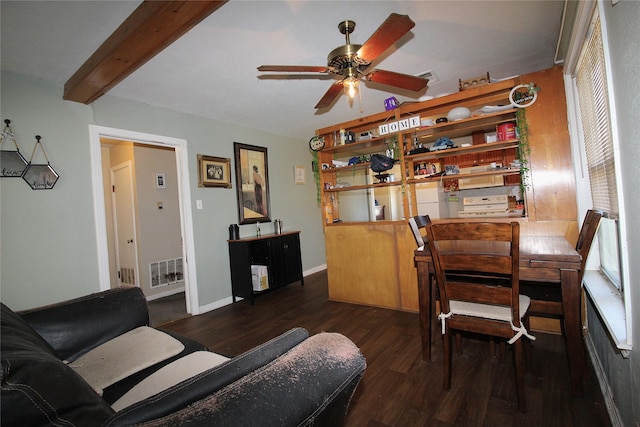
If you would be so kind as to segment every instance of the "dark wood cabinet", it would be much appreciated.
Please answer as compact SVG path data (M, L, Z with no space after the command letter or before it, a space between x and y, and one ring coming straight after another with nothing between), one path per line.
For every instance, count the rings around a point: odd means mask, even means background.
M256 295L278 288L297 281L303 282L299 231L285 232L279 234L271 234L253 238L246 238L228 241L231 273L233 303L239 297L251 299L252 305ZM252 277L252 265L266 266L268 274L268 288L260 291L254 291Z

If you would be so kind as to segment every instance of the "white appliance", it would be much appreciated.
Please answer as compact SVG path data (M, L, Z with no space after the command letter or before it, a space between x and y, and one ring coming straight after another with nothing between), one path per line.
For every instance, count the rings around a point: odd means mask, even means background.
M422 183L415 184L415 189L417 208L417 215L427 215L432 219L437 219L441 218L439 200L441 191L439 191L439 187L437 182L426 182Z
M482 217L504 217L509 216L508 194L502 195L474 196L463 198L463 210L458 212L458 216L467 218Z
M459 178L458 181L460 190L468 189L492 187L504 185L504 177L501 175L487 175L489 176L484 176L469 178ZM492 167L482 166L474 166L476 167L460 168L460 177L464 176L465 173L482 172L492 170Z

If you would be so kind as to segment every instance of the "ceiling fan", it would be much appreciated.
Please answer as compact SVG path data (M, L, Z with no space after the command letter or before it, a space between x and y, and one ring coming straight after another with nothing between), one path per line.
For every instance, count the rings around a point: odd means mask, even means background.
M369 81L418 92L427 86L428 80L415 76L377 69L367 71L367 69L375 59L415 26L414 22L406 15L392 13L363 45L350 43L350 35L355 29L355 22L350 20L342 21L338 26L340 32L345 35L346 44L338 47L329 53L327 66L269 65L258 66L258 71L265 72L311 72L329 74L342 77L340 81L335 82L324 95L314 108L318 109L328 107L343 90L347 91L352 99L359 84L358 78L362 77Z

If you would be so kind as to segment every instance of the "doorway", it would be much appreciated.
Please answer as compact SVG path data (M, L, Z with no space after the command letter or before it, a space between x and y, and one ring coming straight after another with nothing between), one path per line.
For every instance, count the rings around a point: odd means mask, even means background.
M181 264L185 290L186 310L189 314L199 314L199 310L195 261L195 255L191 209L191 199L190 195L187 144L186 140L125 130L98 126L90 125L90 147L93 193L94 213L95 218L98 256L98 270L100 290L108 290L114 281L111 272L110 264L105 201L105 194L109 189L109 183L104 181L103 174L104 159L102 153L101 140L126 141L165 149L169 148L173 150L175 157L179 216L182 251Z

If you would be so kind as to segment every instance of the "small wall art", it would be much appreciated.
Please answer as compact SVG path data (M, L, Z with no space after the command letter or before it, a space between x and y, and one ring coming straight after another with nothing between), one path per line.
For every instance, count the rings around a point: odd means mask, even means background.
M31 157L22 177L27 184L34 190L48 190L52 189L60 177L50 164L47 154L41 142L41 135L35 135L36 141ZM39 146L47 163L45 164L36 164L32 163Z
M165 174L163 173L155 173L155 180L156 188L159 189L165 189L166 187Z
M6 177L19 178L23 176L24 172L28 165L28 163L24 157L20 152L16 138L14 133L10 126L11 120L5 119L5 127L2 132L0 140L0 177L4 178Z
M304 166L295 166L294 169L294 176L295 184L299 185L303 185L306 184L306 170Z
M198 187L214 187L231 188L230 169L230 158L215 157L198 154Z

